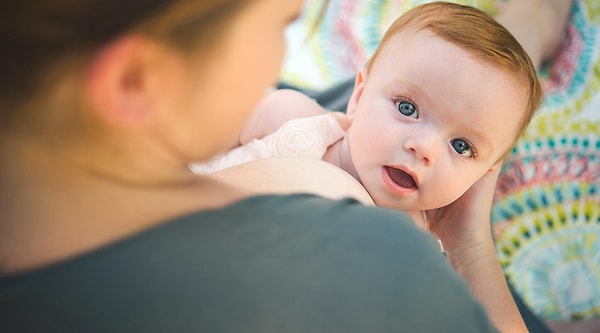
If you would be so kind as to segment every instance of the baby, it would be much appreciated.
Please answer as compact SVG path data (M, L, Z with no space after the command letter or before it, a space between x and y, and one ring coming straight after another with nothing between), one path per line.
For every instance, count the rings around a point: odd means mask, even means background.
M279 90L268 94L240 136L242 145L213 161L191 166L197 172L210 172L255 159L276 156L303 156L328 161L350 173L365 187L377 205L409 212L424 211L443 207L456 200L484 175L500 166L502 159L525 129L541 100L542 94L535 67L526 52L510 32L485 13L475 8L451 3L437 2L418 6L399 17L386 32L379 46L364 68L357 73L354 89L345 114L325 110L305 95L291 90Z

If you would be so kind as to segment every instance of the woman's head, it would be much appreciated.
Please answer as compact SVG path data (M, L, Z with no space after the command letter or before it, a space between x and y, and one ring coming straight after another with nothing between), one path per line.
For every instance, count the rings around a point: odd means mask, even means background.
M520 123L515 140L523 133L541 102L542 94L541 86L534 66L526 52L510 32L488 15L480 10L472 7L446 2L434 2L415 7L401 16L392 24L383 37L378 48L369 61L365 69L367 73L369 68L376 60L379 54L391 37L403 32L415 33L424 30L429 30L439 37L460 47L493 66L501 69L522 83L527 92L527 105Z
M9 129L27 127L36 122L38 127L52 127L51 121L42 118L63 119L75 131L82 129L75 121L82 113L64 111L73 108L92 110L83 116L86 130L95 126L104 131L103 120L118 121L121 114L136 115L151 108L168 115L170 121L157 122L155 131L169 131L180 136L176 140L191 140L190 133L195 132L196 141L219 142L230 136L233 128L241 125L267 86L275 81L283 55L283 30L288 22L299 13L302 1L284 3L276 0L182 0L112 1L102 0L78 1L71 0L43 1L25 0L6 5L1 23L2 44L9 46L10 52L3 52L0 61L3 82L0 86L0 124ZM204 130L208 134L219 134L222 138L201 140ZM50 131L65 133L54 126ZM62 82L69 82L70 86L64 89ZM212 129L205 128L210 121ZM133 106L134 110L124 110Z
M214 23L223 22L238 7L246 2L241 0L219 1L187 1L165 0L135 1L104 1L100 0L80 1L68 0L46 1L25 0L8 3L1 19L2 43L5 47L0 57L0 69L3 79L0 88L0 98L4 103L8 100L18 103L39 89L40 80L55 62L59 62L61 58L89 56L114 39L127 32L135 31L146 34L152 38L160 38L182 47L190 44L194 34L209 36L218 36L220 26Z

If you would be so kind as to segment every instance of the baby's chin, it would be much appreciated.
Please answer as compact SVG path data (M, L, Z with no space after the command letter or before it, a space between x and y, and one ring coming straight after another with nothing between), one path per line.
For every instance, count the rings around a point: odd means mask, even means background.
M405 198L395 198L397 199L392 201L378 198L373 198L375 205L390 209L402 211L406 213L415 212L427 211L444 207L448 205L456 200L447 200L436 202L419 202L418 198L413 197L409 197Z
M387 198L373 198L376 205L382 207L394 210L397 210L405 212L414 211L420 211L421 209L415 207L420 207L420 205L415 205L413 198L395 198L395 200L390 200Z

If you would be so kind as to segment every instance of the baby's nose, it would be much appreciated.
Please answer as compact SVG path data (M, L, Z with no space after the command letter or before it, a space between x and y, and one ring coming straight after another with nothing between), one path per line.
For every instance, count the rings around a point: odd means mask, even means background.
M416 157L420 160L422 160L425 165L429 165L433 164L439 152L441 145L441 141L439 137L435 131L428 130L424 131L420 131L414 135L408 137L404 144L404 148L410 152Z

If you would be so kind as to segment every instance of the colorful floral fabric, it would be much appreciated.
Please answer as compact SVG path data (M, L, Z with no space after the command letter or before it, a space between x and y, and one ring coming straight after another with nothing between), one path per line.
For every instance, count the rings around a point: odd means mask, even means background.
M552 63L548 64L541 72L547 96L541 109L533 120L525 136L517 144L503 166L496 193L496 201L492 214L493 231L499 258L509 279L528 304L544 319L570 320L600 316L600 4L596 1L576 1L572 13L572 19L562 46Z

